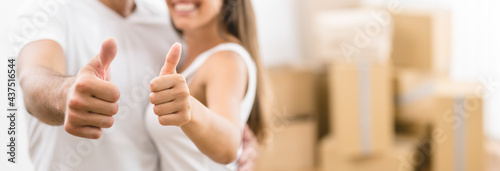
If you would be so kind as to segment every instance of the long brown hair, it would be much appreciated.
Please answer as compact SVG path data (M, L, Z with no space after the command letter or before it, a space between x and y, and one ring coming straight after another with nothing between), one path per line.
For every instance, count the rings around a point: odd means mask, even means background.
M256 65L257 71L257 92L255 98L253 107L247 123L249 127L257 137L259 143L263 143L265 138L264 129L266 126L266 117L269 110L269 103L266 101L270 98L265 97L268 91L265 82L265 71L262 66L259 51L257 36L257 32L255 16L252 4L250 0L223 0L223 5L219 15L220 18L219 23L219 34L224 37L224 33L228 33L237 38L245 49L249 52ZM174 24L172 24L179 35L182 35L182 31L176 28Z

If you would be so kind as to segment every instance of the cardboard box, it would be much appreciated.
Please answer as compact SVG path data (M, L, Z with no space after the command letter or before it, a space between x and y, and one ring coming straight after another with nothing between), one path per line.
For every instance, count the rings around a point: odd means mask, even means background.
M411 135L398 134L396 138L395 147L394 147L392 156L395 161L396 165L389 168L399 171L405 171L424 170L428 167L430 158L426 155L428 152L429 147L425 147L426 144L418 137Z
M314 20L312 33L314 33L313 46L314 51L312 56L321 61L330 61L333 59L340 59L349 62L359 59L368 58L375 59L381 61L388 61L391 53L393 24L391 18L391 14L386 10L371 8L355 8L353 9L348 9L334 10L319 12L314 16Z
M447 75L449 72L449 63L451 55L451 21L450 12L445 10L411 9L406 9L392 15L394 23L393 47L392 58L394 66L398 68L408 68L421 69L429 72Z
M316 129L317 127L315 119L308 118L284 120L283 119L273 121L270 130L272 133L270 137L270 141L261 151L257 160L256 170L259 171L300 171L311 170L315 168L315 155L316 133Z
M330 106L332 109L330 115L331 130L339 146L343 147L338 152L348 156L357 157L363 157L387 151L391 147L394 138L393 123L393 111L392 88L390 81L391 69L389 63L363 62L334 62L329 66Z
M371 156L365 158L353 159L348 156L345 156L337 152L345 146L340 146L333 137L326 137L320 144L320 169L323 171L376 171L380 170L389 171L411 171L415 170L415 162L413 159L419 156L415 141L408 139L397 139L391 149L383 153Z
M273 68L268 69L275 98L274 101L275 105L274 109L276 114L282 117L288 117L300 115L311 115L316 114L320 111L318 99L321 92L318 92L319 74L322 70L315 65L309 64L288 63L284 65L272 67Z
M294 1L297 11L297 16L299 20L298 27L298 31L300 38L300 46L304 48L301 49L302 53L302 56L306 57L311 58L311 55L315 53L314 47L317 43L313 38L314 32L314 28L310 26L314 25L313 17L319 12L339 9L352 8L357 7L361 5L361 0L302 0L298 1Z
M483 104L481 86L477 84L462 84L449 82L436 92L436 102L437 109L434 116L433 123L432 142L431 147L432 149L431 170L446 171L458 170L471 171L484 170L484 157L483 112Z
M396 121L398 125L402 125L403 132L407 134L411 134L420 138L426 137L428 132L428 128L431 124L432 112L436 108L433 99L436 87L440 81L447 80L445 79L441 79L427 72L413 69L397 69L394 74L395 76L394 80L396 105L395 104Z

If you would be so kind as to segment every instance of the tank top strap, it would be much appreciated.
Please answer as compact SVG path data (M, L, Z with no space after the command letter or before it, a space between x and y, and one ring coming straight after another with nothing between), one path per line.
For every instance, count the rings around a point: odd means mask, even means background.
M216 46L204 52L197 57L190 65L186 70L181 73L186 79L187 83L190 84L194 76L199 69L206 61L209 57L218 52L223 51L231 51L235 52L243 58L250 71L250 69L249 65L254 65L253 61L250 56L250 55L241 45L234 43L224 43Z

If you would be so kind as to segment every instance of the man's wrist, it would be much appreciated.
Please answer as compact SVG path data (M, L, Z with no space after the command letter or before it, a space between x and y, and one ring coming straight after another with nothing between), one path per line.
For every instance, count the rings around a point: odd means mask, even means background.
M70 89L74 83L76 79L76 77L74 76L68 76L66 77L65 77L63 82L62 83L58 96L59 101L57 104L56 108L59 113L63 114L63 118L66 111L66 108L68 93Z

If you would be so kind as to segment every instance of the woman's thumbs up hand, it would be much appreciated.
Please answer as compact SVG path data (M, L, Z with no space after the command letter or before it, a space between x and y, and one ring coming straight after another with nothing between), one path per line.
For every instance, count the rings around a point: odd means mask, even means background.
M175 126L182 126L191 120L191 116L190 112L191 106L189 99L190 95L188 86L184 77L176 72L176 68L180 58L182 48L180 43L175 43L171 48L167 55L165 63L161 70L160 75L152 80L150 84L151 93L150 96L150 102L154 105L153 110L156 115L158 115L159 124L166 126L172 125Z

